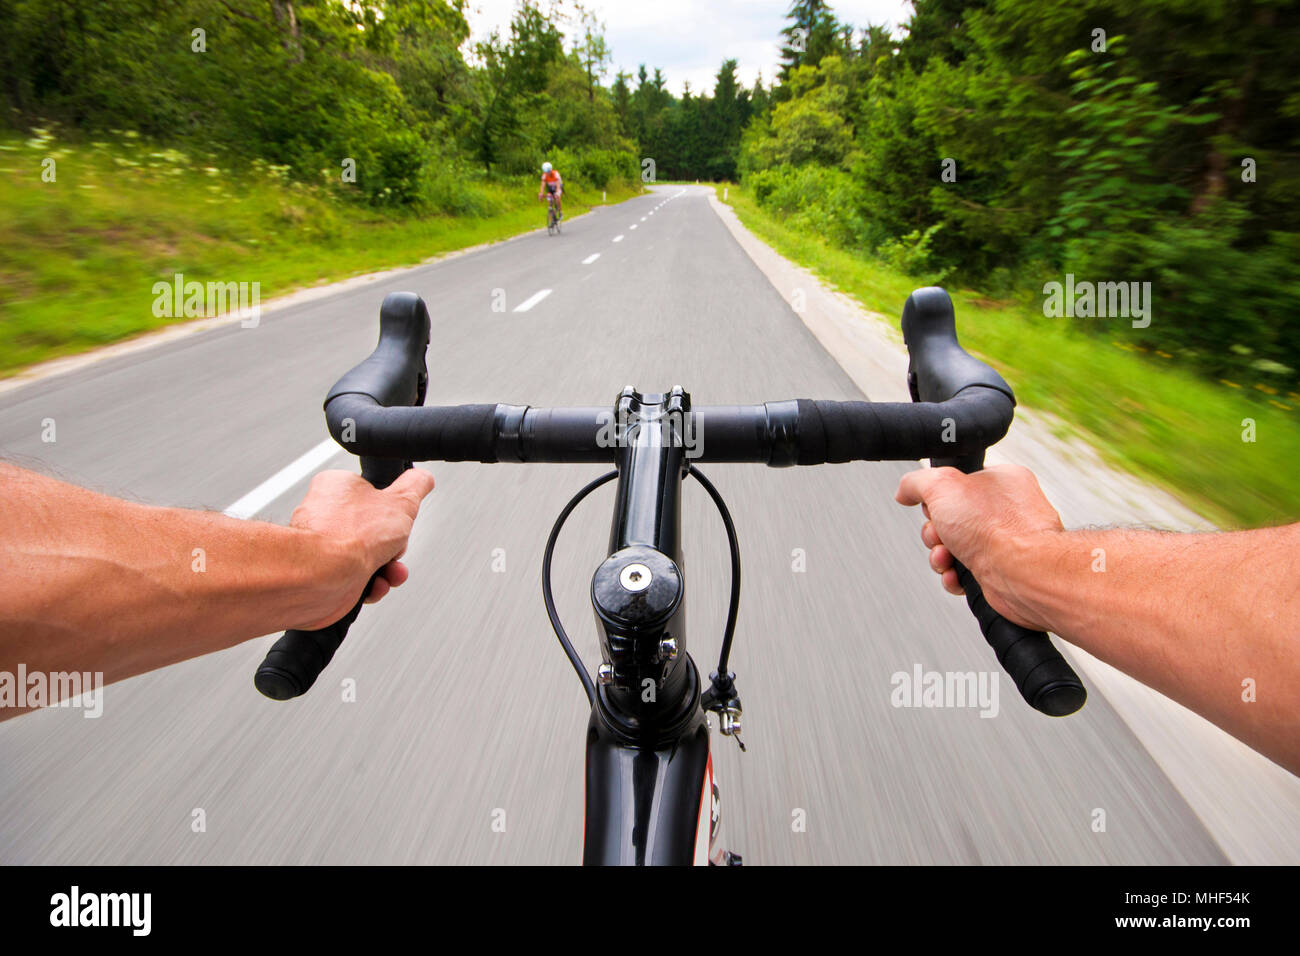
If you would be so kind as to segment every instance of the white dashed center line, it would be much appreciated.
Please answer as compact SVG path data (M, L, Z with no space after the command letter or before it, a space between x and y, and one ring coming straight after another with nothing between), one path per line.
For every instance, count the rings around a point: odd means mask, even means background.
M550 289L543 289L533 295L516 307L513 311L519 313L528 311L548 296L553 291Z
M595 253L582 260L582 265L589 265L600 257L600 253Z
M637 226L636 224L632 224L629 228L633 230L637 228Z
M621 234L617 236L611 241L616 243L622 241L625 235Z

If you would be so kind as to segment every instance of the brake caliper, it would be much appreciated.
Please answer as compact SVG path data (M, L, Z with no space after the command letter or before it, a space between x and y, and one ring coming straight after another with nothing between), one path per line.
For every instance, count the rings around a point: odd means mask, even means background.
M701 697L701 705L705 711L717 714L720 732L725 735L734 737L742 752L747 750L740 736L742 725L742 709L741 702L735 687L735 672L729 672L724 676L720 676L718 670L710 673L711 684Z

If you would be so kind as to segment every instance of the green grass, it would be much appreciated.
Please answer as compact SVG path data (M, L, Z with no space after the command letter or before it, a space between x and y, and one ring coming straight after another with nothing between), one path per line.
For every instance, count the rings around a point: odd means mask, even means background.
M261 302L288 291L377 270L415 264L437 255L544 226L544 210L531 177L511 181L455 180L445 201L461 208L459 215L376 211L349 200L340 187L311 187L287 181L283 170L260 164L239 171L211 166L172 150L157 150L130 138L112 143L64 144L38 132L32 139L0 138L0 378L30 364L130 337L178 320L154 316L152 285L182 272L187 280L260 282ZM601 189L568 182L565 197L567 218L601 204ZM641 192L639 184L609 184L608 201L613 204ZM42 181L42 160L55 159L55 182Z
M1023 306L994 302L972 290L951 290L957 312L957 325L962 344L994 365L1012 385L1022 405L1055 413L1111 461L1169 490L1199 513L1225 528L1287 523L1300 517L1300 394L1276 395L1232 383L1215 383L1199 378L1156 353L1143 353L1114 336L1091 337L1060 320L1049 319ZM745 226L783 255L814 272L829 285L853 297L865 308L888 316L895 330L905 297L927 280L903 274L870 256L831 246L819 237L795 231L761 208L743 186L718 184L718 199L727 185L729 202ZM1242 441L1246 418L1255 421L1255 442Z

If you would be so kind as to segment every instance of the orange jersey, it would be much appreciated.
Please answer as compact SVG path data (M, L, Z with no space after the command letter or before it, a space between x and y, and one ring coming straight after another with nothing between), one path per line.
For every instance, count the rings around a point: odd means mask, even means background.
M551 172L542 174L542 182L546 184L558 186L562 183L561 177L558 171L552 170Z

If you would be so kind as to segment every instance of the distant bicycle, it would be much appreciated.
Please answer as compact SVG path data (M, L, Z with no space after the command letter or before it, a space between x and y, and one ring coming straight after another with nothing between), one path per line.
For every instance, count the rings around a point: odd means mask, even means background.
M549 236L561 233L561 220L556 210L554 193L547 193L547 227Z
M558 197L562 195L563 181L558 171L554 169L550 162L543 162L542 167L542 175L539 188L538 198L546 197L548 206L547 215L547 226L549 235L559 234L561 230L562 209L557 207Z

